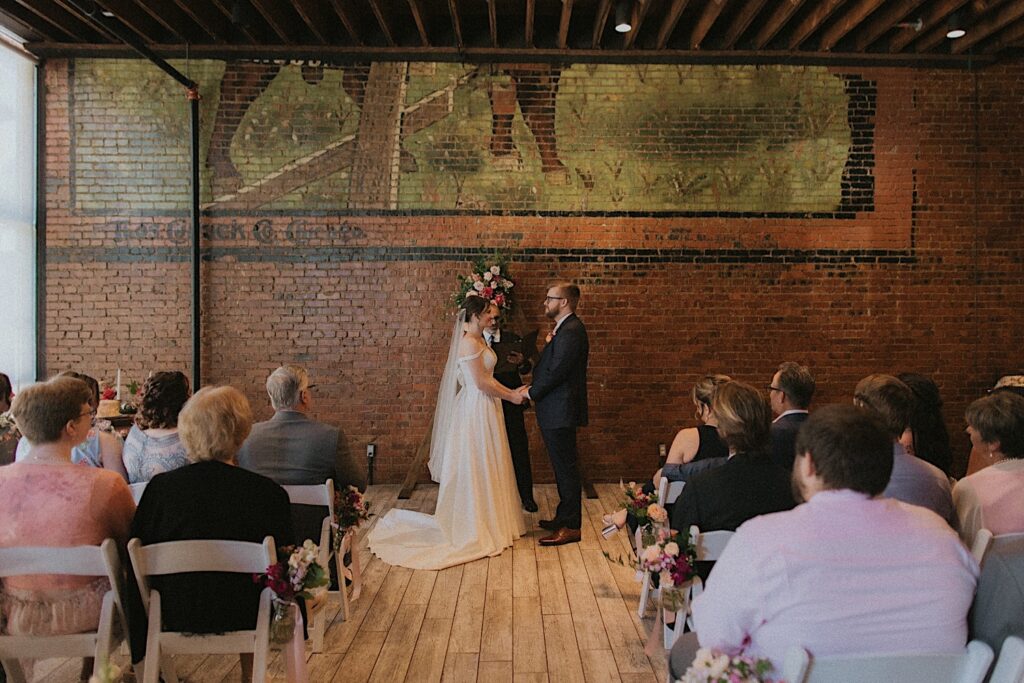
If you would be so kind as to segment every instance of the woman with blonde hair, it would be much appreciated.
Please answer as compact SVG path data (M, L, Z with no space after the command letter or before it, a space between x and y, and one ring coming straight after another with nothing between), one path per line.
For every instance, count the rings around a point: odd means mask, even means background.
M178 431L192 464L155 476L147 485L131 528L131 536L139 538L143 545L179 540L212 539L262 542L265 536L272 536L278 545L289 543L293 537L289 499L283 488L267 478L236 466L235 458L253 423L249 402L236 388L224 386L203 388L188 401L178 416ZM165 628L196 633L215 633L255 628L260 587L244 574L212 574L152 576L152 586L163 594L163 619ZM130 572L129 615L133 661L139 662L145 655L146 618L133 576ZM242 657L243 681L251 677L251 655Z

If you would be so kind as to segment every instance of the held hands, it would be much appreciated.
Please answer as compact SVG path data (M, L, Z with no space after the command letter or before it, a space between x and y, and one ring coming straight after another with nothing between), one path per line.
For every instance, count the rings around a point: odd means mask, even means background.
M518 400L512 402L516 403L514 404L520 405L530 400L528 393L531 386L525 385L515 390L514 392Z

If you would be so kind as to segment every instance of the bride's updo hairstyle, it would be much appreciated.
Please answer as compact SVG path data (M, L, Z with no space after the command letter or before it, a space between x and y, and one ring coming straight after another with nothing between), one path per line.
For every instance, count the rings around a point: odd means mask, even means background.
M466 312L466 322L471 321L474 317L478 317L484 313L492 305L491 301L481 296L475 295L471 296L467 296L460 307Z

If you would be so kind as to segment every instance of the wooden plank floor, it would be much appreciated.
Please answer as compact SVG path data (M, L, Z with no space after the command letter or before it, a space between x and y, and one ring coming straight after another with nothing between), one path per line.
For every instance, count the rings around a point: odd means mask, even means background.
M327 608L332 622L325 635L324 652L308 656L310 679L316 682L497 682L612 681L657 683L666 679L664 653L649 658L642 647L654 612L642 621L635 615L640 586L631 569L609 562L604 555L626 556L629 544L623 531L606 540L600 536L601 515L613 509L618 488L613 484L598 484L599 500L584 500L583 542L555 548L538 547L537 519L549 518L557 499L554 485L536 486L539 513L527 515L528 534L500 556L438 571L416 571L387 565L370 554L364 538L377 517L361 530L359 549L363 566L363 590L349 621L342 621L337 603ZM215 683L240 681L237 656L179 657L178 674L190 683ZM431 512L436 502L437 486L418 486L410 500L397 500L398 485L372 486L367 495L377 516L394 507ZM49 660L37 663L35 680L50 683L77 682L80 660ZM270 671L275 680L283 680L282 663L274 655Z

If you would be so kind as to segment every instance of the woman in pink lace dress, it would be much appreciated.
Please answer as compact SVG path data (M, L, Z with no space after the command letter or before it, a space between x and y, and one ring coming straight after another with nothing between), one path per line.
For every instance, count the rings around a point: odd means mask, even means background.
M71 450L85 439L93 422L89 387L79 379L60 377L28 387L16 396L11 410L21 431L34 445L25 460L0 468L0 547L98 545L108 536L125 545L135 506L128 486L120 476L107 470L71 464ZM97 628L102 598L110 586L105 578L41 575L5 578L0 591L0 632L13 635L27 634L44 635L82 632Z

